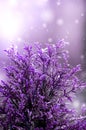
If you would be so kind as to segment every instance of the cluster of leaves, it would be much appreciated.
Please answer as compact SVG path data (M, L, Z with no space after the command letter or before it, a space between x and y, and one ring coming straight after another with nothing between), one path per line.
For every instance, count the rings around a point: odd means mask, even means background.
M5 68L7 77L7 81L2 81L2 83L0 86L0 92L2 96L2 101L0 107L0 124L3 128L5 130L65 130L70 129L68 130L77 129L78 130L79 126L79 121L73 120L71 119L76 116L75 115L72 109L69 109L66 105L67 100L72 101L72 99L71 94L76 92L83 84L78 78L76 75L79 70L80 72L80 64L73 68L70 64L69 66L68 59L68 53L64 49L65 42L64 41L60 41L56 44L47 44L45 48L43 48L41 44L34 44L32 48L32 46L25 46L23 55L19 54L15 49L14 47L6 51L11 61L11 65L10 65Z

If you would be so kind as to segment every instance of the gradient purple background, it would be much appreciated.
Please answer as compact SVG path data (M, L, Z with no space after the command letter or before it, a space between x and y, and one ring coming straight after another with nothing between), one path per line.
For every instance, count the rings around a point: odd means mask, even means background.
M4 73L2 69L4 66L8 64L8 60L5 54L4 50L10 47L10 45L14 45L18 47L18 51L19 49L21 52L21 48L23 48L24 44L32 44L35 42L48 43L53 44L51 43L55 43L59 40L63 39L67 42L69 42L69 44L66 48L69 52L70 53L70 57L69 61L71 65L83 64L82 65L83 70L81 75L85 78L86 76L85 72L86 68L85 64L86 60L85 52L86 50L86 33L85 29L86 23L86 1L84 0L0 0L0 79L5 79ZM86 98L81 97L82 98L84 102ZM83 92L84 96L86 93L84 94Z

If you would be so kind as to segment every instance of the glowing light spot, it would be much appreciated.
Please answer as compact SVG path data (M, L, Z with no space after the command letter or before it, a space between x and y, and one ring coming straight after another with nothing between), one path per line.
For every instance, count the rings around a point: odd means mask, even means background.
M81 13L81 16L84 16L84 13Z
M48 42L53 42L53 40L54 39L50 38L49 37Z
M86 107L86 104L84 103L83 102L82 107Z
M61 4L60 0L58 0L57 3L58 6L62 5Z
M13 38L19 33L21 26L21 21L18 17L14 17L13 14L12 14L8 12L3 12L5 13L1 14L0 23L0 33L1 33L3 37L8 38L8 39Z
M79 108L80 104L79 101L75 101L74 100L73 105L75 108Z
M43 48L45 49L42 49L42 52L47 52L47 48Z
M56 22L57 25L62 26L64 23L63 19L58 19Z
M16 40L19 42L23 41L22 40L20 37Z
M10 0L8 1L11 6L16 6L18 1L16 0Z
M83 61L84 57L84 56L83 53L80 57Z
M77 20L76 18L75 23L78 24L79 22L78 18Z
M53 20L54 16L53 12L50 10L45 10L47 11L43 11L41 15L41 17L44 21L49 22L51 22Z
M42 28L47 28L47 26L45 22L42 26L44 27Z

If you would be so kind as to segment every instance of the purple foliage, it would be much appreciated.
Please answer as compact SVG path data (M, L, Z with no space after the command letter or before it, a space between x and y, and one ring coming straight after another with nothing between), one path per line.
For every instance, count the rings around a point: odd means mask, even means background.
M7 81L2 81L2 83L0 86L0 92L2 95L2 103L0 107L0 125L6 130L10 129L11 130L75 130L73 129L79 130L84 129L86 126L86 122L83 118L81 119L76 119L75 116L73 109L69 109L66 105L66 103L69 99L70 103L72 100L71 94L77 92L78 89L81 89L81 87L84 83L80 81L78 77L77 76L77 72L80 71L80 65L77 65L77 66L73 68L68 62L68 54L64 49L65 41L61 41L56 44L47 44L45 48L43 48L41 44L34 44L33 47L29 46L25 46L24 50L25 50L24 54L22 55L17 52L14 48L10 48L12 49L6 51L11 61L11 65L5 68L7 76Z

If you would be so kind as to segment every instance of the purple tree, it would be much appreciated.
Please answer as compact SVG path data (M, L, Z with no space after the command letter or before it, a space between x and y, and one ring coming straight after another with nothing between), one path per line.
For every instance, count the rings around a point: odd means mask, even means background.
M11 65L10 65L5 68L7 77L7 80L2 82L0 86L0 92L2 96L2 102L0 108L0 122L1 128L2 126L4 130L62 130L83 129L86 127L86 123L84 119L85 118L81 118L74 116L76 115L73 109L69 109L66 104L67 100L68 101L72 102L72 98L70 95L77 92L77 90L81 90L81 89L84 84L84 83L80 81L77 75L77 72L80 71L80 65L77 65L77 66L73 68L68 62L68 54L65 50L64 47L65 43L64 41L60 41L56 44L46 44L44 49L41 44L34 44L32 48L32 46L25 46L23 55L19 54L15 49L14 47L6 51L11 61Z

